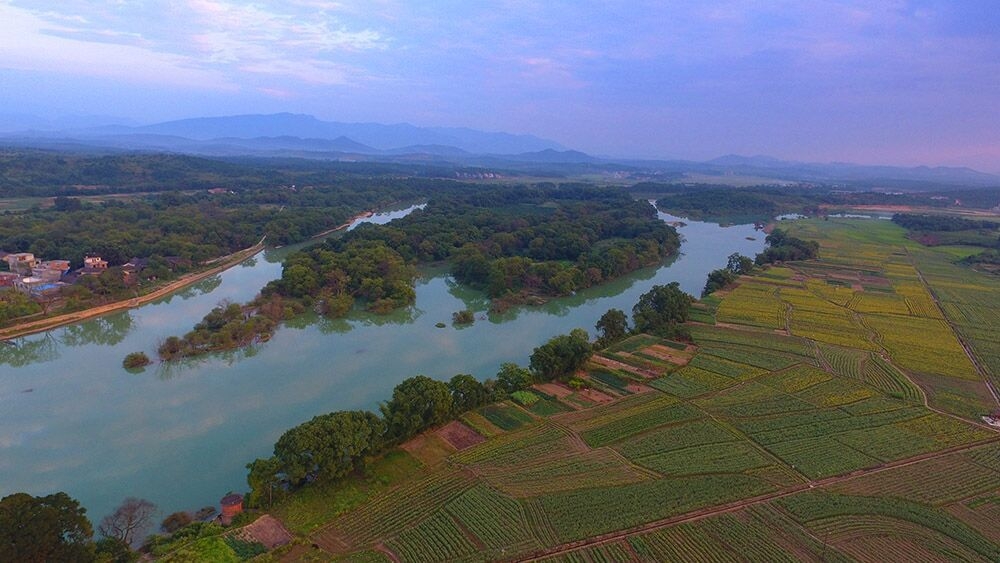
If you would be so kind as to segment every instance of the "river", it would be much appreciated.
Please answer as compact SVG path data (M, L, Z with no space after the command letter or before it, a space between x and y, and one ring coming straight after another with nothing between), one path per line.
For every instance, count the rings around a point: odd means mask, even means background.
M270 341L247 350L211 355L197 360L151 366L134 375L120 367L125 354L143 350L152 358L161 339L186 332L221 300L246 301L281 272L281 259L297 247L266 250L241 264L161 300L135 309L0 344L0 497L20 490L38 496L62 490L81 501L95 525L127 496L145 497L159 506L159 519L172 512L214 505L229 491L245 491L246 462L269 455L281 432L316 415L335 410L374 409L402 379L419 373L445 380L457 373L470 373L481 379L493 376L503 361L526 365L532 349L553 336L581 326L592 333L595 322L609 307L627 311L650 286L677 281L685 291L698 296L709 271L723 266L733 251L752 256L764 248L763 235L748 225L726 226L659 214L664 221L684 221L681 255L663 266L645 269L620 279L538 307L519 307L500 315L487 315L487 299L480 293L456 285L443 269L425 269L417 284L415 305L383 317L361 312L335 322L309 315L283 325ZM477 322L464 328L451 327L451 313L468 308L476 311ZM376 215L361 221L383 223L411 212L417 206Z

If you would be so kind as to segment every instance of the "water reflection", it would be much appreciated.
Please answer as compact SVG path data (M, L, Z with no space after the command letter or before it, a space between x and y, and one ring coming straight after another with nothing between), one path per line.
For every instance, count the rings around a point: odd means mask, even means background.
M58 343L51 331L41 334L8 341L0 342L0 365L8 365L14 367L21 367L36 363L53 361L59 358Z
M114 345L122 342L125 338L135 327L135 323L130 311L99 317L90 322L67 326L60 333L59 340L66 346L78 346L90 344L109 345Z

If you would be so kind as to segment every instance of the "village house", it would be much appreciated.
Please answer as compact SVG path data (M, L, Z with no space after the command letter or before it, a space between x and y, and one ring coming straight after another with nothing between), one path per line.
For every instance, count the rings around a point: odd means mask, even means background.
M15 281L21 277L20 275L14 272L0 272L0 287L12 287L15 285Z
M84 266L75 272L79 275L99 275L108 269L108 262L99 256L90 255L86 255L84 259Z
M32 270L32 277L38 278L53 282L62 280L70 269L70 262L67 260L50 260L39 262Z
M7 263L10 271L23 275L29 275L38 262L32 253L12 253L6 254L3 258Z

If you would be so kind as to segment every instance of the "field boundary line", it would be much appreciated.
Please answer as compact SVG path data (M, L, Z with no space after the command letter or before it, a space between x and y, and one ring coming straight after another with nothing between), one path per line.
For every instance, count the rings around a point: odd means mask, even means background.
M806 490L821 488L866 476L905 467L926 461L978 448L988 444L1000 442L1000 438L990 438L975 442L924 454L866 469L857 470L847 474L830 477L766 494L690 512L646 523L638 526L585 539L566 543L543 550L534 552L510 561L538 561L545 558L582 549L609 544L632 536L654 531L683 523L697 521L714 516L735 512L744 508L757 505L796 494Z
M904 249L909 260L921 283L931 298L944 321L945 321L962 347L966 355L976 370L981 380L990 392L997 406L1000 406L1000 398L990 384L990 378L961 333L946 313L942 306L938 297L933 288L926 280L909 249L904 246Z

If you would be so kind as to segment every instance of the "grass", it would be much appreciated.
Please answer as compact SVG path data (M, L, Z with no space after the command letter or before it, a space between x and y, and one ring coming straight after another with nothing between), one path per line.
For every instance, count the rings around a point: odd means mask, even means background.
M508 431L516 429L526 424L533 422L533 418L523 410L514 406L504 403L500 403L482 407L478 412L488 421L500 429Z
M996 434L924 408L922 392L908 379L919 381L933 405L972 417L981 406L979 377L932 299L931 289L989 374L1000 351L994 325L1000 293L995 280L976 276L969 281L956 272L957 266L908 240L892 224L832 220L791 223L792 235L819 239L821 259L765 269L727 295L706 298L700 305L708 318L717 311L727 326L690 326L697 349L689 363L665 376L641 381L657 391L623 392L641 377L591 365L594 386L620 391L609 405L532 393L522 409L511 402L486 407L462 418L489 440L450 455L431 473L409 457L399 459L399 477L316 491L294 527L326 545L346 544L344 550L369 550L380 542L403 560L520 559L542 549L862 469L879 470L833 483L821 483L770 502L672 526L547 559L554 561L681 560L846 560L856 556L1000 560L999 505L1000 465L997 443L889 468L885 464L956 446L984 442ZM685 345L639 334L613 345L606 354L634 366L659 369L670 348L686 360ZM776 319L779 310L790 319L791 336ZM316 532L324 518L334 525ZM564 400L583 408L571 411Z
M373 495L385 490L407 479L424 474L422 466L414 457L401 450L393 450L371 464L365 477L355 477L333 483L317 483L303 488L273 508L271 512L283 522L293 532L305 534L321 526L346 511L362 504Z

